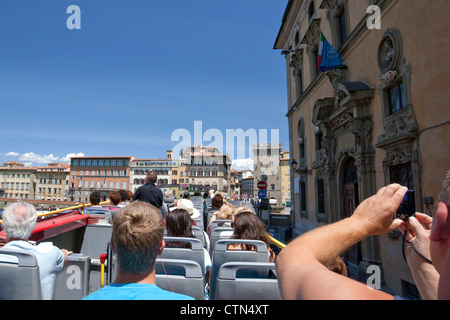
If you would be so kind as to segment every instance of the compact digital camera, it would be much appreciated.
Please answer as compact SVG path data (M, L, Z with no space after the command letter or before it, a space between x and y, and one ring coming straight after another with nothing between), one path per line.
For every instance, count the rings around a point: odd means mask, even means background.
M396 213L396 218L400 219L404 221L408 220L409 218L410 217L415 215L415 207L414 190L408 190L403 199Z

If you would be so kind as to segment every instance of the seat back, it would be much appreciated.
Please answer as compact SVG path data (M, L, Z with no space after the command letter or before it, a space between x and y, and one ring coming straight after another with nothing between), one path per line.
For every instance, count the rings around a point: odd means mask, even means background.
M33 253L22 250L15 250L4 248L0 250L0 300L38 300L42 299L42 295L39 268L36 257Z
M269 257L267 245L262 241L258 240L238 239L221 239L216 242L212 256L212 265L210 287L210 298L215 299L215 290L216 282L220 268L224 263L229 262L268 262ZM232 244L247 244L256 246L256 250L232 250L227 247ZM247 270L244 275L248 277L252 277L265 276L265 272L257 269L253 270Z
M197 262L189 260L173 259L167 259L157 258L155 264L155 275L156 285L164 290L171 291L189 296L194 298L197 300L205 300L204 291L204 278L202 268Z
M205 248L206 245L206 240L202 229L197 226L192 226L192 231L197 239L201 240L202 243Z
M209 234L212 234L213 230L217 228L218 227L230 227L231 225L231 220L227 220L218 219L211 221L211 222L209 226Z
M53 297L53 300L79 300L89 294L89 285L90 259L88 256L80 254L72 253L68 257L62 270L56 274L55 285Z
M223 264L220 268L216 283L215 300L227 300L231 299L236 300L281 300L278 285L278 280L275 275L275 263L247 262L228 262ZM259 270L268 276L252 278L240 275L240 272L245 270Z
M112 224L113 215L114 215L114 217L117 212L117 210L111 210L101 207L90 207L84 209L84 214L89 215L97 215L102 216L100 215L104 215L108 218L105 221L110 224Z
M193 219L195 221L196 225L196 227L201 228L199 229L204 230L203 216L198 217Z
M214 229L214 230L210 235L210 253L212 254L213 251L215 246L216 242L221 239L229 239L232 235L234 230L230 227L218 227Z
M168 259L189 260L197 262L202 268L203 275L205 268L204 255L203 244L199 239L195 238L173 237L164 237L164 242L187 242L191 244L192 248L165 247L162 252L161 257L163 259Z

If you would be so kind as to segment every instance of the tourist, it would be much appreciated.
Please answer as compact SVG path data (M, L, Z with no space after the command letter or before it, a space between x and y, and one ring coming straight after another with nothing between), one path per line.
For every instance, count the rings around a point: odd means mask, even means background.
M157 173L154 171L149 171L147 175L146 184L138 188L134 194L132 198L132 202L137 200L147 202L159 209L161 209L163 202L163 195L161 190L156 186L157 178Z
M86 300L191 300L191 297L184 295L167 291L156 286L155 273L155 265L156 257L161 254L165 244L163 239L164 231L164 224L159 209L143 201L131 204L120 209L113 221L112 238L112 248L117 261L117 276L113 283L94 292L84 298Z
M33 253L36 257L38 264L41 283L42 298L45 300L52 300L55 283L56 273L62 269L67 258L72 252L63 249L59 249L50 242L42 242L37 245L32 244L28 241L31 236L37 221L37 214L35 208L30 204L23 201L19 201L8 204L5 208L3 214L3 219L2 228L6 235L6 245L2 248L15 250L17 249L27 251Z

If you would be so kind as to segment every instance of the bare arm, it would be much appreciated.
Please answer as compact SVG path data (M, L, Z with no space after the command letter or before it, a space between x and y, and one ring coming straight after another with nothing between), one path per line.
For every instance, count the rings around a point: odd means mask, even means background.
M412 276L421 296L425 300L433 300L437 299L438 284L439 280L439 275L434 266L422 257L409 245L408 246L406 252L406 257ZM430 248L430 240L429 240L432 222L432 218L425 214L416 212L415 217L411 217L405 225L400 228L402 232L408 230L406 237L406 240L412 244L416 249L419 252L428 259L431 259Z
M284 299L392 299L392 296L380 291L372 289L363 284L335 273L323 266L328 262L345 251L352 245L367 237L388 232L400 226L403 221L392 219L408 188L395 184L380 189L376 194L360 204L351 217L306 233L289 244L280 254L277 259L277 272L281 294Z

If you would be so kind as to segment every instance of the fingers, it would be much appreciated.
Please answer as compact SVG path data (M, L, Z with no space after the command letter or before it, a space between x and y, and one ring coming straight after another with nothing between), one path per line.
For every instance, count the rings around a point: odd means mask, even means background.
M432 221L433 218L430 216L429 215L418 212L415 213L415 218L426 227L426 228L431 229Z
M414 217L410 217L408 221L408 230L410 230L413 235L419 236L423 234L427 229L428 231L428 227L425 227L421 222L420 224L419 220Z
M409 188L400 185L398 184L390 184L392 185L388 185L384 191L384 194L389 197L396 203L400 204Z

